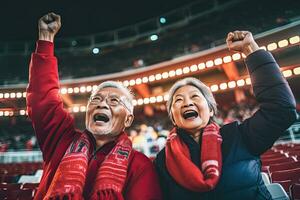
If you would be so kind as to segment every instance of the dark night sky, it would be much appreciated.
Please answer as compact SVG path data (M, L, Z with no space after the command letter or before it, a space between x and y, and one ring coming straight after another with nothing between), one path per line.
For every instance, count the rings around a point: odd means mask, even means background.
M129 25L154 17L158 16L172 10L183 6L196 0L153 0L149 1L143 0L131 0L127 1L121 0L118 1L114 0L105 1L101 0L95 1L81 1L77 0L71 1L62 0L58 1L42 1L23 0L21 1L3 1L0 5L0 41L25 40L34 40L37 36L37 21L42 15L50 11L56 12L62 16L62 20L63 26L58 36L63 37L82 35L93 33L102 32L106 30L110 30L124 26Z

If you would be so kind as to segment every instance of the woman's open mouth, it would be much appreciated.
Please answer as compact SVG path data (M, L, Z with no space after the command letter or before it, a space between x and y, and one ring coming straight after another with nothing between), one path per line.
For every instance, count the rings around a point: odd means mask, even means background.
M193 110L189 110L185 111L182 115L184 119L194 119L198 117L198 112Z

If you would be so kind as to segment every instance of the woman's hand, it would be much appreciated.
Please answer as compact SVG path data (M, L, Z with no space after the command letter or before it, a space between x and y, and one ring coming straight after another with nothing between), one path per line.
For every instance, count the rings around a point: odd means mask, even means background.
M228 33L226 40L227 45L228 49L234 51L245 54L247 56L255 51L259 49L259 48L253 37L251 32L247 31L236 31Z

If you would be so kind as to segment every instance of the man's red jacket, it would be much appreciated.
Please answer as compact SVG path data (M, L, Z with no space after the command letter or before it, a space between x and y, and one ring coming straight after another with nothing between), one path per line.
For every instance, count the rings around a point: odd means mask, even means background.
M44 161L43 174L35 199L43 199L49 187L61 160L65 152L76 135L84 133L74 128L74 120L70 114L63 107L63 103L59 94L59 83L57 59L54 55L54 47L53 43L45 41L38 41L35 53L32 54L29 72L29 85L27 89L27 107L29 116L32 121L43 157ZM157 199L161 199L161 193L158 180L157 175L151 161L146 156L139 152L133 150L131 155L130 162L123 192L124 199L140 200ZM92 189L95 176L100 165L106 156L114 146L113 142L105 145L96 152L90 152L96 154L90 159L84 191L84 196L87 200ZM94 151L92 148L90 151Z

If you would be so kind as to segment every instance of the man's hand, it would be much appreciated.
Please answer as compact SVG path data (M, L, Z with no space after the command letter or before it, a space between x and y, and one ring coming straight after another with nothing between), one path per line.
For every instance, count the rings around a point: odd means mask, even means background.
M251 32L247 31L236 31L228 33L226 40L227 46L229 50L236 51L244 54L247 56L253 52L259 49L259 48L253 37Z
M40 18L38 23L39 33L39 40L43 40L53 42L56 34L59 30L61 26L61 20L60 16L54 13L49 13Z

